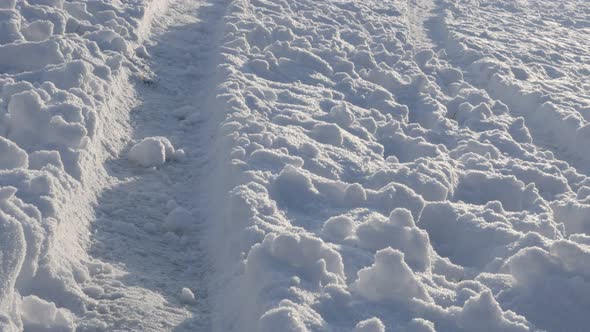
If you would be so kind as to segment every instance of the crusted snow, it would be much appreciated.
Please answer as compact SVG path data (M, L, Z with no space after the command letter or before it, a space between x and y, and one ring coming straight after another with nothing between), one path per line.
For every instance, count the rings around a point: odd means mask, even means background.
M0 0L0 331L415 331L586 331L590 326L590 161L586 141L590 139L590 6L586 1L438 0L135 0Z

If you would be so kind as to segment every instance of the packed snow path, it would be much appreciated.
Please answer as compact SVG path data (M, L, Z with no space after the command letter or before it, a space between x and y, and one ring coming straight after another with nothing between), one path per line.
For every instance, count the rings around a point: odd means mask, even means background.
M149 58L144 62L145 68L133 81L133 96L120 96L135 106L131 111L133 138L137 143L147 137L166 137L178 150L173 154L165 150L164 164L147 149L137 152L122 153L120 158L108 162L107 168L115 183L101 193L96 208L97 219L93 222L90 254L95 258L113 267L113 271L92 280L85 289L88 295L96 300L79 324L79 328L89 328L97 324L109 330L140 331L210 331L209 321L208 286L209 262L202 246L204 216L203 211L209 190L202 184L209 168L206 151L210 138L205 115L207 102L214 86L212 82L215 65L216 40L219 36L218 27L223 7L198 1L175 1L154 24L152 35L146 43ZM187 293L183 295L183 288L189 288L196 298Z

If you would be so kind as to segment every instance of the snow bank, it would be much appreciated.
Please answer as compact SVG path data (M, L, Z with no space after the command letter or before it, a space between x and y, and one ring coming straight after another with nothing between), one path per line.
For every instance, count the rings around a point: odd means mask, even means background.
M3 330L22 330L71 331L75 329L75 316L83 313L88 300L82 290L85 278L76 278L76 271L84 271L90 263L82 246L87 235L87 223L91 220L90 205L104 184L105 173L102 164L111 151L120 150L118 136L125 131L113 123L124 123L127 116L116 108L114 88L124 89L130 73L137 72L136 59L131 51L146 32L141 28L148 24L157 1L137 1L130 3L83 1L9 1L0 1L0 193L1 263L0 324Z

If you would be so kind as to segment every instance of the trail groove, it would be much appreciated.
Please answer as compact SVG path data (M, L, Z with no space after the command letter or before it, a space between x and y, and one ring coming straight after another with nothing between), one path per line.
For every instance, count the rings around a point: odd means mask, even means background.
M96 219L94 223L90 253L94 258L113 267L112 272L96 273L86 291L95 300L80 323L80 327L89 329L100 321L110 329L141 331L210 331L208 293L209 260L202 245L203 226L206 221L203 211L209 190L203 186L203 178L208 172L207 148L210 140L207 102L212 94L219 21L222 17L223 7L214 2L175 1L154 26L151 36L145 43L149 56L144 63L144 72L134 80L136 106L131 112L131 124L133 141L137 142L146 137L167 137L176 149L183 149L186 156L167 161L164 165L152 168L141 167L129 160L127 150L122 151L119 158L108 162L107 168L115 184L103 192L96 207ZM187 225L173 226L167 220L176 207L190 214L182 221ZM188 303L179 296L185 287L190 289L196 297L195 303Z

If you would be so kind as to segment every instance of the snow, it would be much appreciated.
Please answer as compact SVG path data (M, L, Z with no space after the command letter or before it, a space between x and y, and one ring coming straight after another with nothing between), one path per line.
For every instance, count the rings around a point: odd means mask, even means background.
M194 218L189 211L182 207L175 207L167 216L164 224L167 230L178 233L182 233L190 231L192 227L194 222Z
M15 143L0 136L0 169L6 170L22 168L23 169L27 169L29 165L28 154Z
M340 241L354 234L353 234L355 223L353 219L344 215L329 218L324 224L322 229L322 233L335 241Z
M280 307L267 312L260 318L260 323L257 329L262 332L269 332L279 330L294 332L305 332L307 329L296 311L288 307Z
M428 302L433 302L424 286L415 276L409 266L405 263L404 254L400 251L389 247L376 252L374 264L369 267L360 270L357 274L357 279L352 287L362 296L370 301L379 302L390 302L395 303L400 302L405 305L414 299L419 299Z
M382 322L378 318L374 317L360 322L356 325L353 331L356 332L383 332L385 331L385 327Z
M432 332L436 331L432 322L422 319L418 318L414 318L416 319L411 320L408 324L405 331L408 332Z
M108 182L103 164L111 153L123 148L125 114L112 111L123 108L116 103L117 87L122 87L138 69L127 48L142 41L140 25L149 24L151 2L142 1L126 4L104 2L20 1L2 0L0 4L0 115L0 191L2 195L0 210L2 232L0 309L2 330L53 331L74 331L80 317L88 307L83 289L91 289L84 285L89 278L85 271L93 262L87 253L89 224L92 220L92 203ZM105 41L106 36L111 37L110 44Z
M590 129L588 3L584 1L480 1L434 0L350 1L298 0L140 0L134 1L0 0L0 330L5 331L385 331L583 331L590 326L587 310L590 305L590 160L586 148Z
M25 330L38 331L59 332L74 331L74 326L73 318L70 312L64 309L57 309L54 303L50 303L39 298L33 295L29 296L23 297L20 307L23 323L23 327Z
M183 287L185 288L182 288L179 298L181 302L188 304L192 304L196 303L195 295L193 293L189 288Z
M368 220L358 225L356 232L359 246L369 250L378 250L390 247L397 249L404 253L404 261L418 271L429 271L431 265L428 233L416 227L412 216L409 210L399 208L392 211L388 219L383 218L378 215L370 216Z
M513 62L502 54L515 54L514 45L496 45L513 39L535 44L517 31L529 31L547 46L545 34L519 22L515 14L500 7L501 0L484 5L452 1L334 2L237 1L229 8L223 40L218 105L228 114L221 117L216 150L227 152L217 158L217 176L209 183L222 187L216 190L222 213L211 213L216 221L211 243L222 282L215 283L214 307L219 315L213 326L220 330L234 330L233 325L256 331L258 316L266 322L277 321L293 330L353 330L374 316L382 323L365 323L375 329L410 331L545 330L549 326L531 312L550 317L558 308L541 308L523 294L539 294L539 290L524 290L516 277L506 264L533 247L548 252L553 244L575 234L575 248L581 247L585 210L575 199L585 200L585 171L582 153L566 153L578 138L561 139L581 129L580 116L556 116L562 110L547 103L540 93L510 94L514 81L502 70L503 63ZM317 283L317 277L335 273L320 258L316 264L327 268L321 274L310 263L277 253L297 253L297 238L312 239L320 247L325 245L342 264L343 276ZM568 96L559 94L566 86L557 81L546 92L556 91L554 100L571 110L587 105L579 84ZM513 30L498 26L503 38L487 38L475 30L501 23L521 27ZM540 8L558 6L540 1L521 8L531 17L546 15ZM246 288L242 305L227 302L234 289ZM548 330L576 330L562 322ZM575 40L585 33L565 26ZM563 80L564 74L544 68L549 75ZM580 17L569 10L554 17ZM539 271L534 279L544 282L546 273ZM546 114L533 119L534 107ZM215 239L223 236L229 245L220 245ZM557 127L546 128L548 119Z
M171 160L175 155L175 149L167 138L163 137L147 137L132 147L129 152L129 159L143 167L154 167L163 165L167 160Z

